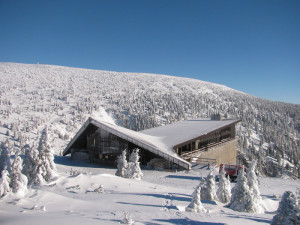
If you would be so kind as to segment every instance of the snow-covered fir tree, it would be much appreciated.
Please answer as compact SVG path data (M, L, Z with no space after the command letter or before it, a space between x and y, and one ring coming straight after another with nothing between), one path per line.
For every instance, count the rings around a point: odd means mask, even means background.
M55 177L56 175L56 169L54 161L54 158L49 141L48 130L48 129L46 126L42 132L39 142L38 150L39 152L39 157L41 161L41 166L43 178L46 180L44 181L49 181Z
M16 193L20 195L24 195L26 190L27 190L27 185L28 181L26 176L21 172L22 170L22 160L20 156L19 157L18 152L15 153L15 158L13 162L10 177L10 186L12 190L13 193Z
M255 172L256 163L255 159L250 165L250 166L247 171L247 177L249 189L251 194L254 206L253 207L254 212L258 213L262 213L264 212L262 200L260 194L258 182L258 179Z
M32 147L31 147L28 145L24 146L26 147L23 163L23 168L22 172L27 176L29 186L39 186L45 183L45 181L43 177L43 169L42 171L43 165L41 160L40 157L39 159L40 155L38 151L34 146Z
M142 178L143 174L140 167L139 158L140 158L139 153L139 149L137 148L135 149L134 149L130 155L129 160L128 167L126 173L126 177L129 178L139 180Z
M248 184L247 179L245 175L244 168L240 168L238 176L236 185L233 187L232 192L231 200L229 206L232 209L236 211L245 212L255 212L254 204Z
M128 166L128 164L126 158L126 148L118 158L117 161L117 170L115 175L117 176L124 177L125 177Z
M201 187L202 186L198 185L192 195L192 199L190 204L187 206L185 210L191 212L206 213L207 211L204 207L201 202L201 197L200 195L201 191Z
M10 185L10 180L8 171L7 170L3 170L1 173L0 184L0 197L2 197L6 195L10 192L11 192L11 189L9 183Z
M40 186L45 184L46 182L43 176L42 164L41 166L41 164L37 164L37 166L35 168L34 173L32 177L32 179L30 183L31 186Z
M286 191L283 195L278 207L277 214L273 217L271 225L299 225L300 223L300 213L298 208L297 210L297 200L295 195L290 191Z
M206 178L207 179L202 179L200 183L201 191L201 199L203 200L214 201L218 201L218 198L216 193L215 182L214 178L213 173L211 170L210 172Z
M25 153L24 155L23 162L23 166L22 173L27 176L28 182L29 184L32 179L33 173L33 171L35 166L35 162L33 158L33 150L29 145L25 145L24 148Z
M226 177L225 174L224 166L223 166L220 173L218 189L217 190L217 195L220 202L225 203L229 203L231 198L231 185L229 179L229 177Z
M10 144L8 140L6 142L2 144L2 149L0 157L0 174L3 170L7 170L10 174L11 170L11 164L10 160L11 154L10 146L9 146Z

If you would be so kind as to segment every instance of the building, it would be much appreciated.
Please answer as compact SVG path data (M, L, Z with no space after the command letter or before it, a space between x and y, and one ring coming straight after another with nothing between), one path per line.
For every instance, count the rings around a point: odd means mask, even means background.
M218 165L221 163L236 163L237 149L237 141L235 135L235 125L241 120L201 119L187 120L138 132L131 130L112 124L94 119L90 117L80 129L64 150L63 155L74 154L78 153L87 154L90 161L100 163L114 162L124 149L132 150L135 148L140 148L141 164L146 165L150 160L159 159L164 162L164 168L178 168L191 169L191 163L198 162L212 163Z

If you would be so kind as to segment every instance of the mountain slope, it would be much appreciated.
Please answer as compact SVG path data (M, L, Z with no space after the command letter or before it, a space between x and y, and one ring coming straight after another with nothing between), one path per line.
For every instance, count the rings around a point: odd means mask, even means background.
M243 121L236 131L240 137L240 159L245 165L249 160L257 159L259 171L268 175L275 176L285 174L296 176L300 175L299 159L300 155L299 142L300 122L300 105L289 104L261 99L229 88L222 85L191 79L163 75L124 73L83 69L46 65L32 65L9 63L0 63L0 141L4 141L8 137L16 143L17 148L25 144L26 140L38 138L38 133L45 125L49 125L52 132L52 141L58 155L63 150L67 142L87 118L91 114L111 120L110 116L120 125L135 130L141 130L190 118L207 117L214 113L220 113L225 118L239 118Z

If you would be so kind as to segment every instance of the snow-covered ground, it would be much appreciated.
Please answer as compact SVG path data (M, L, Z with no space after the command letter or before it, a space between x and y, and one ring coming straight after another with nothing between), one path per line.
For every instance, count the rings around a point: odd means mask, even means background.
M221 203L203 202L204 207L210 211L206 213L199 213L185 212L184 208L191 202L191 195L201 176L206 176L208 172L207 168L196 167L191 171L170 172L162 171L143 170L144 176L140 181L118 177L114 175L117 168L103 167L85 162L72 160L68 157L57 156L55 160L58 171L58 176L56 180L38 189L29 189L25 197L19 198L13 195L6 196L0 200L0 224L8 225L13 224L33 225L38 224L121 224L126 212L138 224L245 224L268 224L274 215L283 192L289 190L295 192L297 187L300 187L300 181L291 179L271 178L260 177L260 190L266 210L264 214L257 214L237 212L226 207ZM102 184L104 188L104 193L93 192ZM80 171L80 175L70 175L70 169Z

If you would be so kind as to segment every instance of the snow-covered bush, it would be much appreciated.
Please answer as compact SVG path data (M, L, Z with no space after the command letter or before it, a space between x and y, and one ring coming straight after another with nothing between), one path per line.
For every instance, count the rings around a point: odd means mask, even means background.
M55 177L56 175L56 169L54 161L54 158L49 141L48 130L48 129L46 126L42 132L39 142L38 151L39 151L39 155L41 162L42 168L41 166L43 178L46 180L44 181L49 181Z
M126 148L118 158L117 161L117 170L115 174L116 176L125 177L128 166L128 164L126 158Z
M125 212L124 215L124 217L122 221L123 224L130 225L134 223L135 221L129 216L127 212Z
M11 168L11 164L10 159L11 155L11 151L9 147L9 141L7 141L3 144L2 145L2 149L0 157L0 174L3 170L7 170L10 174Z
M232 192L231 200L229 206L232 209L236 211L245 212L256 212L255 207L254 209L254 204L248 184L247 179L245 175L244 168L240 168L238 176L236 185L233 187Z
M225 177L225 173L224 166L223 166L220 173L218 189L217 190L217 195L220 202L225 203L229 203L231 198L231 185L229 180L228 177Z
M255 172L256 161L254 160L247 171L247 176L249 189L252 197L253 202L253 206L254 212L259 213L263 213L264 209L263 210L263 205L262 200L260 194L258 183L258 179Z
M201 189L200 184L199 187L198 185L192 195L192 200L190 204L186 207L186 211L193 212L204 213L208 212L207 211L204 207L201 202L201 198L200 195Z
M130 155L128 166L126 171L126 175L124 175L128 178L139 180L142 178L143 174L140 168L139 157L140 159L139 153L139 149L137 148L135 149L134 149Z
M288 191L286 191L283 195L278 207L277 214L273 217L271 225L299 225L300 223L300 213L298 209L297 208L297 201L296 197L292 192Z
M77 176L81 174L82 173L78 170L71 168L70 173L69 171L70 175L71 176Z
M102 183L99 187L94 190L94 192L99 193L104 193L104 187Z
M10 186L12 190L13 193L16 193L20 195L24 195L26 190L27 190L27 185L28 181L26 176L21 172L22 170L22 160L20 156L19 157L18 152L16 152L14 162L13 161L10 177Z
M0 184L0 197L2 197L6 195L11 191L10 185L9 187L10 181L9 174L7 170L3 170L1 173Z

